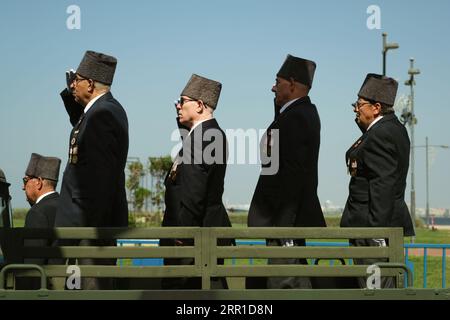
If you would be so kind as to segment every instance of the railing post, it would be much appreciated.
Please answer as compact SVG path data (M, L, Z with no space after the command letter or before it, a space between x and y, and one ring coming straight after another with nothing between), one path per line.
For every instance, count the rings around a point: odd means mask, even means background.
M389 245L388 243L390 253L389 258L389 263L404 263L403 258L404 253L403 234L403 230L399 228L395 228L397 229L389 231ZM397 276L396 279L397 285L399 288L404 287L404 282L402 277Z
M443 249L442 262L442 288L446 288L446 249L445 247L441 249Z
M409 259L409 248L404 246L404 250L405 254L404 261L405 265L409 266L408 265L408 262L410 262ZM407 283L407 279L405 279L405 276L403 279L404 283ZM412 273L412 277L414 277L414 273Z
M427 288L427 249L425 246L424 250L424 254L423 271L423 288Z
M210 258L211 246L214 244L211 244L211 232L210 228L200 228L201 240L200 251L201 249L201 259L202 281L202 289L207 290L211 289L211 285L210 270L211 266L210 262Z

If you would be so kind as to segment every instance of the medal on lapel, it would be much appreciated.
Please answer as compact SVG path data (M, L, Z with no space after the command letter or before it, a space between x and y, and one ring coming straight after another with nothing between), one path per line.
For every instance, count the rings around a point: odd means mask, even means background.
M357 160L353 158L350 158L348 161L347 165L348 169L348 174L349 172L350 176L355 177L357 174Z
M79 132L78 128L77 130L74 131L74 132L70 142L69 153L69 163L73 164L77 164L78 160L78 150L77 139Z
M271 157L271 153L272 135L270 128L267 132L267 142L266 151L267 157Z
M353 148L357 148L360 144L362 141L360 138L353 146Z
M78 160L78 137L80 130L80 126L85 116L84 112L80 117L77 124L76 125L71 136L69 150L69 163L72 164L77 164Z
M350 157L347 160L347 164L348 174L353 177L354 177L357 175L357 171L358 163L356 158ZM356 148L361 144L362 140L363 139L358 139L351 148L348 152L350 152L351 149L355 149Z
M176 179L177 174L178 160L178 159L176 159L173 164L170 171L169 176L169 178L173 181L177 180Z

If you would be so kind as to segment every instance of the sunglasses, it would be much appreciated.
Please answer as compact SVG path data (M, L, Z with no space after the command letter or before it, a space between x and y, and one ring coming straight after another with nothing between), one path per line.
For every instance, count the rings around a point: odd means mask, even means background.
M175 107L179 105L182 107L184 103L192 101L197 101L199 100L191 99L180 98L176 100L175 101L174 103Z
M28 177L26 177L22 178L23 183L24 187L28 182L29 181L33 179L35 179L38 177L30 176Z

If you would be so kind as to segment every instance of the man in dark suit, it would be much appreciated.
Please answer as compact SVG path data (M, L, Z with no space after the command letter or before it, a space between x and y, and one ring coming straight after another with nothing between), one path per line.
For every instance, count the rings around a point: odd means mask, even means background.
M64 90L61 95L73 129L70 136L69 149L69 159L64 173L61 190L60 200L55 223L55 227L124 227L128 225L128 212L125 188L125 176L124 171L127 157L129 141L128 136L128 122L126 113L121 105L112 95L110 91L117 63L115 57L87 50L75 74L71 75L68 80L69 88ZM96 241L96 245L111 245L111 242ZM91 241L82 241L80 245L89 244ZM104 262L113 265L114 261ZM85 264L95 263L89 260Z
M30 160L23 179L23 188L27 200L32 207L27 213L24 228L53 228L59 199L59 195L55 190L57 185L61 160L54 157L46 157L36 153L32 153ZM37 289L41 286L38 278L31 278L23 279L17 278L16 288L21 289ZM51 240L45 239L24 239L25 246L37 246L39 247L51 245ZM24 263L43 265L48 263L47 259L35 258L24 259Z
M315 105L311 101L308 95L312 85L316 64L312 61L288 55L277 75L275 85L271 88L275 95L275 118L267 130L261 144L263 152L261 158L271 159L265 164L263 160L262 170L251 203L248 216L248 227L321 227L326 225L317 194L318 178L318 161L320 141L320 119ZM247 278L247 288L307 288L311 286L309 279L294 277L288 278L269 278L267 282L260 278ZM268 245L282 246L305 245L304 239L273 239L268 241ZM269 264L286 263L307 263L305 259L269 259ZM278 170L272 170L278 166Z
M227 212L222 202L227 155L227 143L225 134L212 114L216 109L222 85L218 82L193 74L183 91L179 100L176 104L177 120L183 140L182 148L175 160L172 167L165 180L165 200L166 208L162 225L168 226L230 227L231 225ZM190 289L201 288L201 279L189 278L183 279L164 279L163 288L178 289ZM193 241L189 239L162 239L161 245L193 245ZM189 264L193 263L192 259L165 259L165 264ZM220 279L219 286L226 287L225 279Z
M358 101L352 105L356 114L356 122L363 134L350 148L346 153L346 162L350 176L349 195L346 203L341 221L341 227L403 227L405 236L411 236L415 234L409 211L404 199L409 161L410 143L406 129L397 118L393 110L398 84L394 79L375 74L368 74L358 94ZM351 241L351 245L362 246L386 246L385 239L357 239ZM357 259L354 263L363 264L371 264L382 261L374 259ZM382 280L382 287L394 287L395 285L392 278L386 278ZM365 279L359 279L359 287L366 287Z

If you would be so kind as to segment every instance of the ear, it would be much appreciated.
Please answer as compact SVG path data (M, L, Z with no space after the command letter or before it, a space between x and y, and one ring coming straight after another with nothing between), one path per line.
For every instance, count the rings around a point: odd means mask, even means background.
M381 104L379 102L375 102L377 103L373 104L374 115L378 116L379 115L381 114Z
M197 113L201 113L203 112L204 104L202 100L198 100L197 103L196 111Z
M95 89L95 85L93 80L92 79L88 79L89 83L88 91L91 93L93 93Z
M296 86L295 79L291 77L290 77L289 81L290 83L290 87L293 91L294 90Z
M36 178L36 185L39 191L40 190L43 188L44 184L44 182L42 178L38 178L37 180Z

